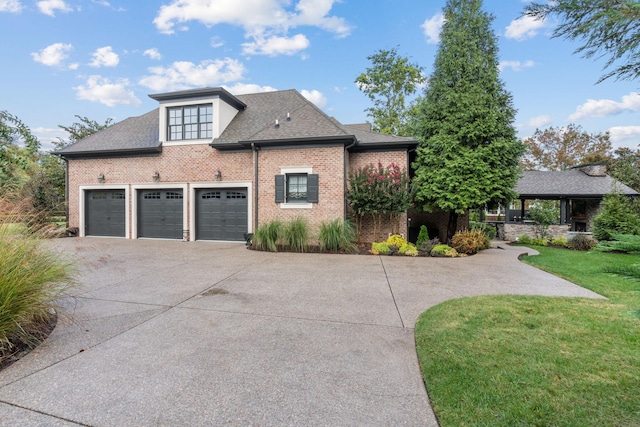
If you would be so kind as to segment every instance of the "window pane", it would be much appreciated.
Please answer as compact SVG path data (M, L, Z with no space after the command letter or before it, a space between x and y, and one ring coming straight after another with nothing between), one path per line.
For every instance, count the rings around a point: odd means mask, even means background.
M184 138L187 139L197 139L198 137L197 130L199 125L195 124L187 124L189 125L185 125Z
M288 190L287 199L288 202L302 202L306 201L307 197L307 174L299 174L297 175L287 175Z
M184 123L186 124L197 123L197 117L198 119L197 111L197 107L185 107L184 110Z

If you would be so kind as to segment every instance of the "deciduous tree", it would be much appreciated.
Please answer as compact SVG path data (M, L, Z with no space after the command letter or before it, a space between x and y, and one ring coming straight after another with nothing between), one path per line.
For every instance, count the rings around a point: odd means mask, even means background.
M366 58L373 64L366 71L358 76L355 81L357 85L372 101L374 106L366 109L368 116L373 119L373 130L387 134L409 136L407 125L409 115L412 107L406 105L406 98L415 93L420 86L425 82L425 78L422 74L423 69L419 65L409 62L408 58L400 56L396 47L388 50L380 50Z
M601 162L605 162L610 159L612 146L608 132L591 134L583 130L579 125L570 124L566 127L551 127L542 130L537 129L532 137L524 139L527 150L522 159L522 165L525 170L565 170L581 164Z
M544 3L534 2L525 7L525 14L538 19L546 19L552 16L558 17L560 22L553 32L553 37L560 37L572 40L578 40L583 43L576 51L587 58L595 57L608 57L605 68L615 66L614 69L601 76L598 83L611 77L624 80L634 80L640 77L640 3L636 0L608 0L604 1L584 0L557 0Z
M420 141L414 166L415 174L416 199L420 207L428 211L437 208L450 212L447 239L451 239L455 231L459 214L488 203L500 203L515 197L514 187L520 174L518 165L525 146L518 140L513 124L516 112L512 104L512 98L499 77L497 38L491 27L493 16L483 11L481 0L449 0L444 9L445 22L441 34L441 41L428 87L420 104L415 127L416 135Z
M615 150L614 155L609 164L609 174L621 182L627 185L635 190L640 192L640 150L634 151L629 148L623 147Z
M109 118L105 120L104 124L101 124L94 120L91 120L86 117L83 117L79 115L75 115L76 118L80 120L80 122L74 122L72 125L68 126L59 125L58 127L68 132L69 134L69 142L74 143L92 134L111 126L113 119Z
M29 169L33 168L40 148L40 143L32 133L28 126L23 123L17 116L11 114L6 111L0 111L0 191L10 189L15 192L28 178L28 173Z

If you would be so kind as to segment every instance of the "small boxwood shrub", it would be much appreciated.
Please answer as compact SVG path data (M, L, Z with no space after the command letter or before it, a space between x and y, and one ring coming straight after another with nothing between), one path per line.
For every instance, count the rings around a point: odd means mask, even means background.
M523 235L516 238L517 243L524 244L532 244L532 240L530 236L526 235Z
M445 244L438 244L433 247L431 254L432 256L449 257L455 257L458 255L457 251L453 248Z
M558 237L551 240L551 245L556 246L563 247L567 247L567 239L563 237Z
M392 234L387 240L387 244L390 246L395 246L399 248L407 244L407 240L402 237L403 236L396 234Z
M459 253L470 255L475 254L481 250L489 248L490 244L489 239L481 230L478 229L472 230L461 231L455 234L452 239L452 247Z
M372 254L377 255L379 254L384 255L388 254L392 251L391 250L388 243L386 242L374 242L370 251Z

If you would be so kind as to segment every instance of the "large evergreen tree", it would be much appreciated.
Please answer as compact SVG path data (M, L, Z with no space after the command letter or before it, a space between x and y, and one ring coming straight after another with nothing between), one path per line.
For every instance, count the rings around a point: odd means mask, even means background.
M515 195L514 190L519 174L519 159L524 151L524 145L518 140L513 124L516 112L512 104L512 98L499 77L497 38L491 27L493 16L483 11L481 0L449 0L444 9L445 22L441 32L441 40L429 84L421 101L415 125L415 135L420 141L417 153L414 182L417 202L427 211L437 208L450 212L447 239L451 239L457 225L458 216L468 209L512 199Z

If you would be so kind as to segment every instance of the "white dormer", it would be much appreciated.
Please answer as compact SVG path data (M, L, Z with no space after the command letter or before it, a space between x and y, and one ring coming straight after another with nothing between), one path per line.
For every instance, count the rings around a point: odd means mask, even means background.
M223 88L205 88L199 89L148 95L153 99L159 102L159 134L160 142L165 145L209 144L214 139L218 138L230 123L238 112L246 108L245 104Z

